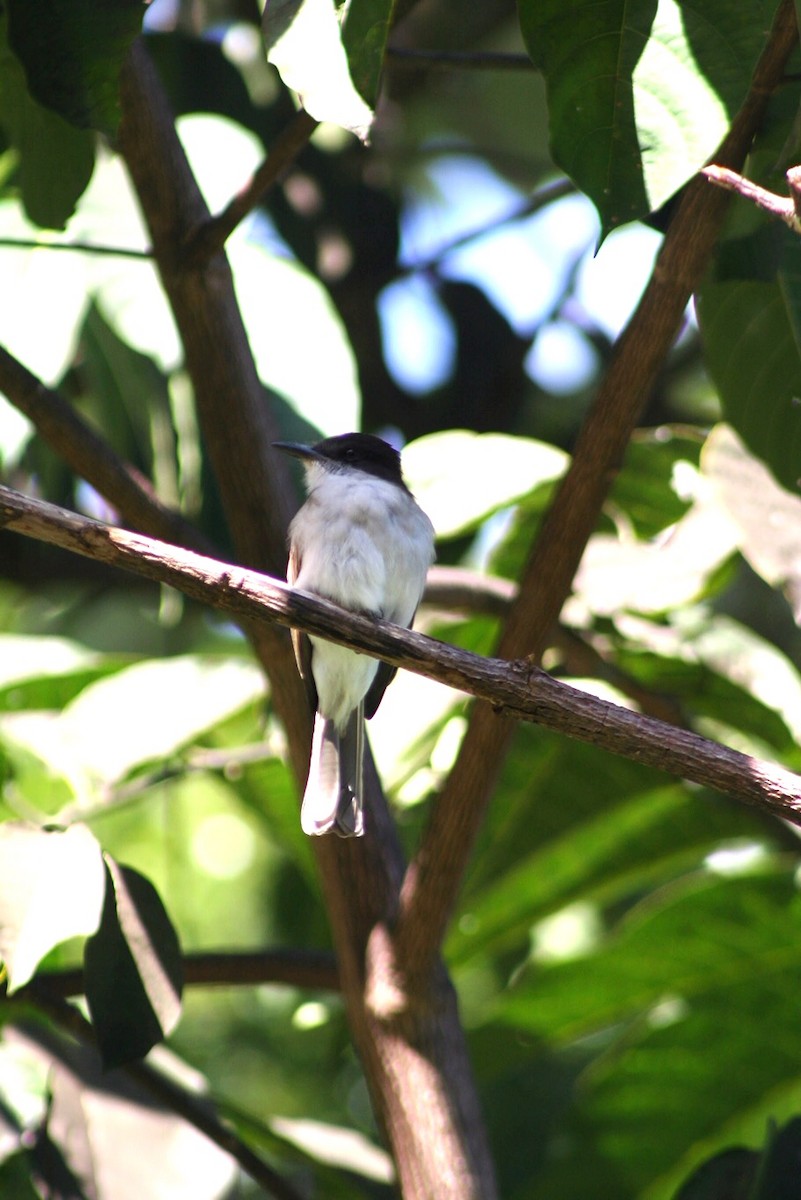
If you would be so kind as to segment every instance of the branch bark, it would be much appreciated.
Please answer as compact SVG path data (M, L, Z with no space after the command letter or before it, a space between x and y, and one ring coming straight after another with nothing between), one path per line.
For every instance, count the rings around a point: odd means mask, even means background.
M194 599L252 621L264 620L299 629L355 649L487 701L495 712L533 723L728 794L782 818L801 824L801 776L728 748L693 733L599 699L555 679L527 660L489 659L391 624L356 615L278 580L100 523L0 486L0 526L176 587Z
M75 473L88 482L115 507L126 522L155 536L209 551L197 529L180 514L161 502L156 495L150 480L130 464L123 461L110 446L80 415L60 393L44 384L4 348L0 346L0 390L17 409L29 418L43 439Z
M336 963L332 955L323 951L282 950L199 952L183 955L182 966L185 986L249 986L271 983L321 990L340 991L340 986ZM37 971L35 985L49 996L64 999L84 994L84 979L82 967L55 971ZM17 992L17 999L25 1001L26 987ZM35 1002L36 990L31 993Z
M539 662L571 587L578 565L640 414L678 332L689 299L700 282L726 212L726 197L700 176L687 185L641 301L616 344L610 366L582 428L570 466L542 526L521 581L520 592L496 650L499 657L511 659L526 655ZM408 974L424 978L442 943L471 852L515 726L484 705L476 705L457 760L404 881L397 932L398 957ZM793 0L781 0L766 46L755 68L749 92L714 160L733 169L741 167L774 89L781 83L786 63L799 39Z
M202 265L220 251L235 228L266 196L269 191L283 176L306 145L319 122L301 109L272 145L267 159L261 164L248 183L221 212L209 218L192 231L184 248L184 259L187 266Z

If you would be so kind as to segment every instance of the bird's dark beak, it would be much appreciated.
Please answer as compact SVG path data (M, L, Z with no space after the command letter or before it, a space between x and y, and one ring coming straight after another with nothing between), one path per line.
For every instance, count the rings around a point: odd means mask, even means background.
M272 443L273 447L302 460L318 460L322 458L318 451L308 444L293 442L276 441Z

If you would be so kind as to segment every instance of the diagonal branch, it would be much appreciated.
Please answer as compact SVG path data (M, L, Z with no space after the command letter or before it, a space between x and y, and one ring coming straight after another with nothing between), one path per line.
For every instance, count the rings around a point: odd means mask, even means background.
M494 711L534 723L733 796L780 817L801 824L801 777L776 766L753 758L692 733L594 697L556 680L527 660L489 659L385 622L367 619L264 575L218 561L73 514L61 508L0 487L0 526L176 587L193 598L252 621L265 620L306 631L428 677L489 702Z
M262 163L244 188L234 196L224 210L200 223L191 233L184 247L185 266L196 266L207 262L221 249L235 228L265 197L268 192L283 176L307 144L319 122L301 108L271 146L268 157Z
M32 422L43 439L73 471L87 482L117 509L126 523L156 536L199 548L207 549L198 530L180 514L160 501L147 477L120 458L107 442L80 415L61 394L45 385L4 348L0 346L0 390L10 402Z
M610 365L582 428L570 468L545 519L521 581L520 592L496 651L500 657L512 659L526 654L538 661L568 595L585 546L597 523L601 508L642 410L678 332L689 298L699 285L725 215L727 198L701 175L687 185L641 301L616 344ZM405 875L396 937L399 958L411 975L425 977L441 946L470 855L514 728L486 706L476 705L459 756L435 808L418 852ZM735 168L742 165L772 93L781 83L786 62L799 40L793 0L782 0L765 48L755 68L749 92L714 160Z

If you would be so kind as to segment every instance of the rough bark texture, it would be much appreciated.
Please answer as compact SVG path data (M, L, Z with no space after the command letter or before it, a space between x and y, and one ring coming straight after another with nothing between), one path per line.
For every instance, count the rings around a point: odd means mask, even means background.
M731 749L692 732L601 699L555 679L528 660L487 658L406 629L351 613L315 596L293 590L286 583L102 524L0 487L0 526L172 585L194 598L254 623L263 618L353 647L487 701L495 712L533 723L728 794L787 820L801 824L801 776ZM375 990L370 1002L379 1011L387 1004L392 1012L403 990L383 934L370 935L383 969L370 985ZM360 902L368 907L380 882L376 877ZM411 999L429 1004L424 994ZM438 1003L446 996L444 982Z

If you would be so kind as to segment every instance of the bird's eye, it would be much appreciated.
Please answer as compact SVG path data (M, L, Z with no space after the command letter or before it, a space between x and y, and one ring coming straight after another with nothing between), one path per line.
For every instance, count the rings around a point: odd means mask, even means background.
M356 452L354 448L350 447L345 450L345 458L349 460L353 460L356 456Z

